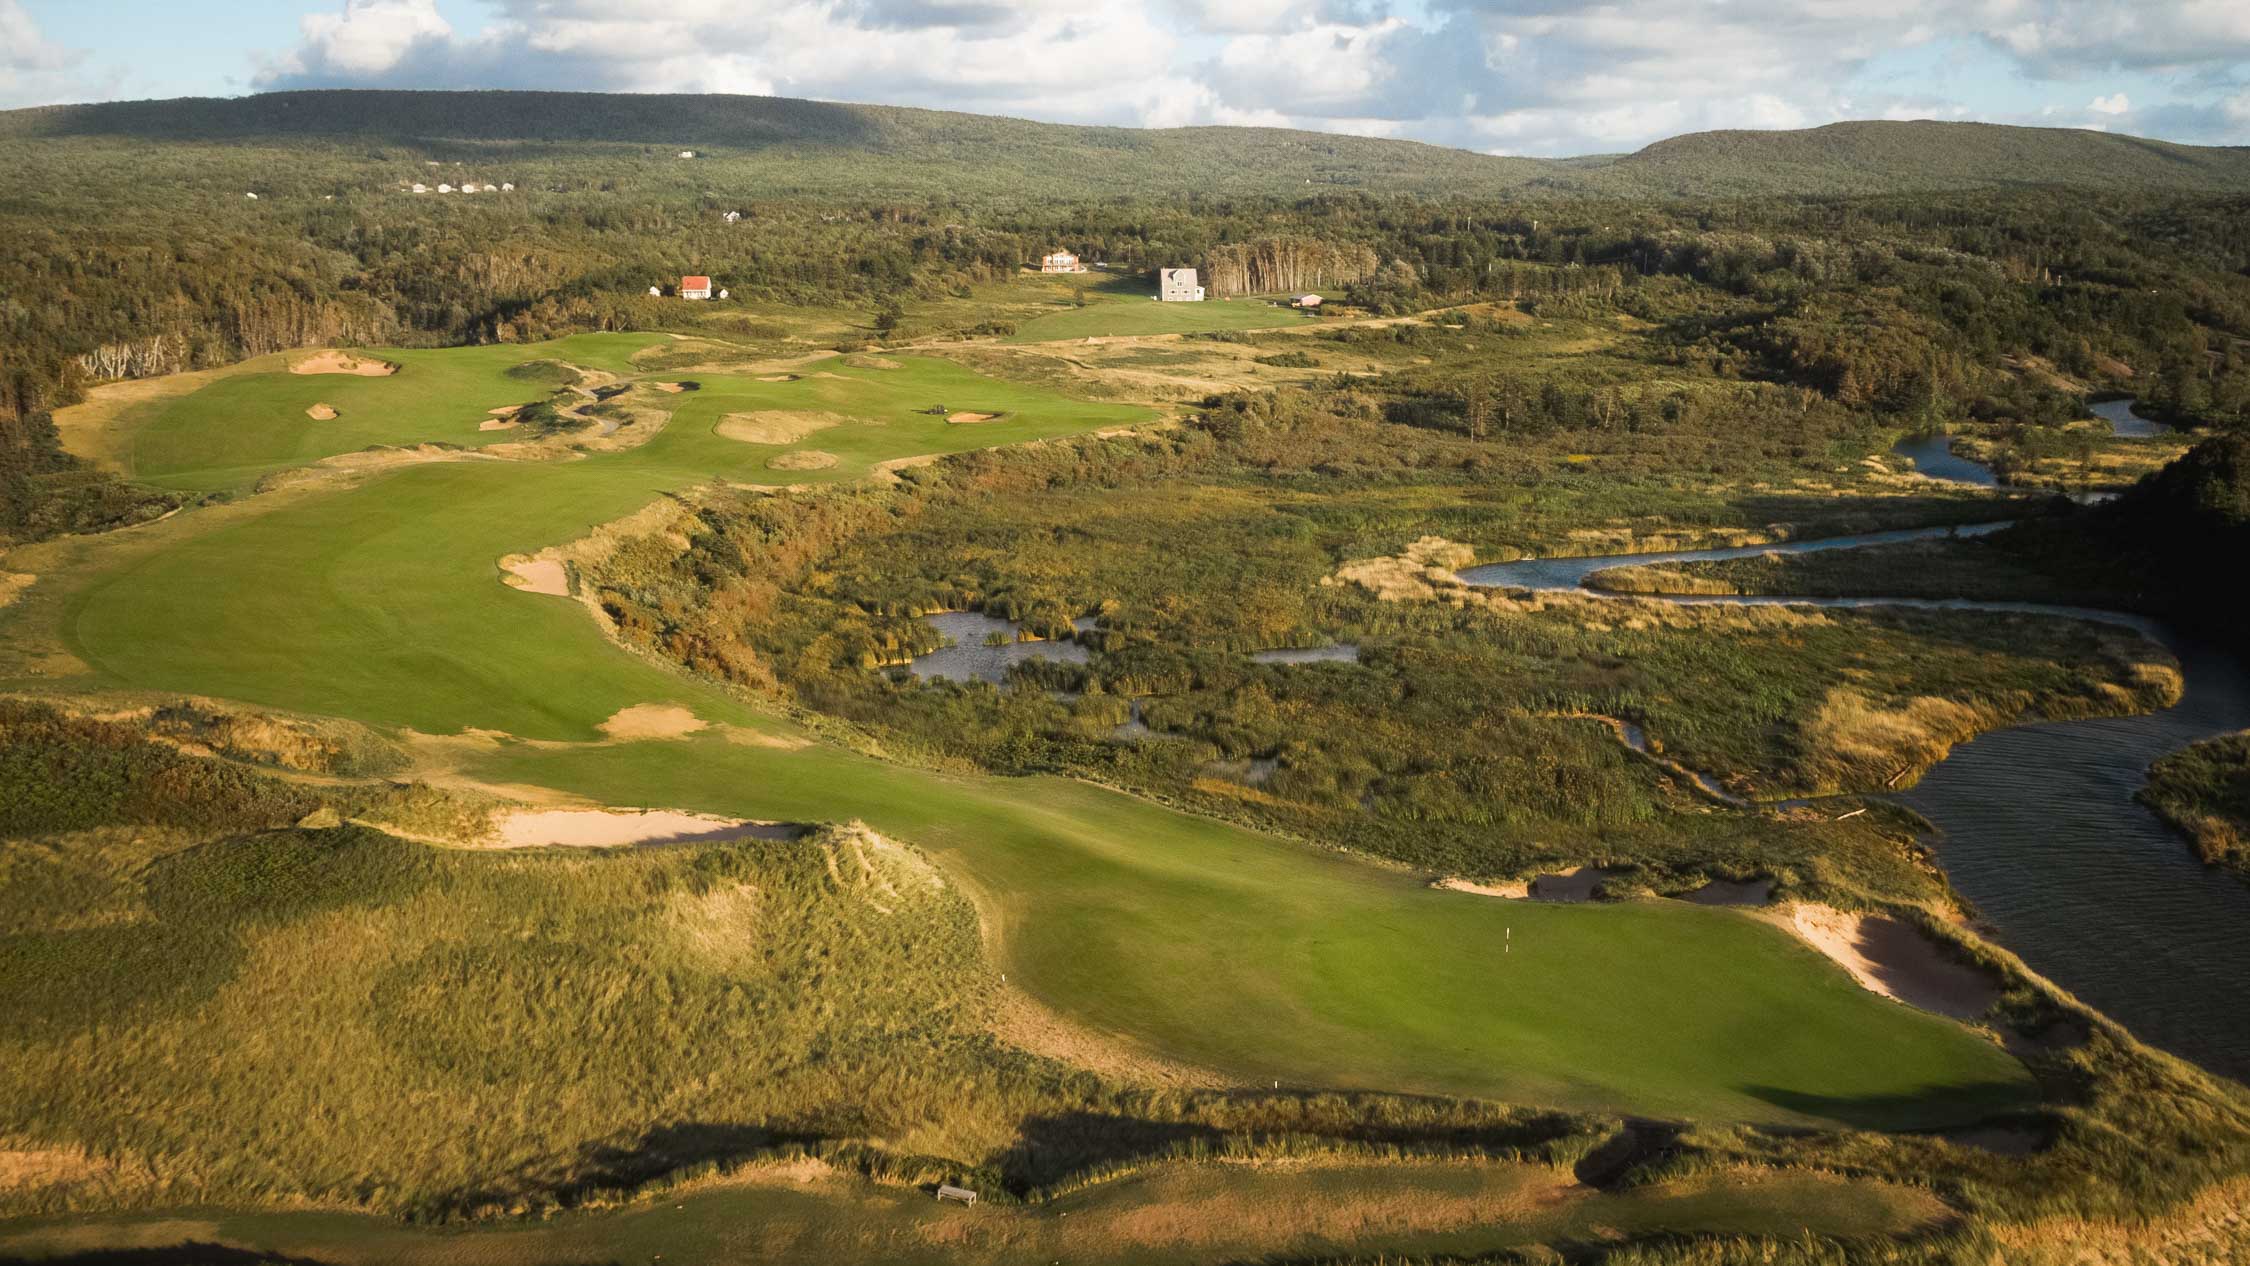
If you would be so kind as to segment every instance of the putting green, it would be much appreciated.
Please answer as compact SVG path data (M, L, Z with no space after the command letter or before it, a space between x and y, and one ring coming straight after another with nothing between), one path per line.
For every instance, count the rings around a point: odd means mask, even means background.
M1666 903L1568 909L1432 891L1414 879L1072 781L953 777L894 766L824 746L763 747L707 738L568 748L514 743L478 758L478 776L553 786L611 802L806 820L857 818L934 850L978 892L1010 977L1068 1015L1251 1080L1480 1095L1563 1106L1730 1119L1910 1126L1968 1119L2033 1097L2022 1066L1969 1030L1871 995L1780 930L1739 913ZM575 603L504 588L495 559L570 539L697 480L759 478L768 456L793 446L743 444L715 430L730 411L823 410L852 419L798 441L840 456L821 477L844 478L893 458L1131 422L1146 411L1069 401L932 360L814 366L792 382L705 378L661 435L641 448L564 463L442 463L396 469L355 488L268 498L178 517L117 548L117 563L80 582L64 609L66 643L108 684L193 692L446 734L473 726L540 740L593 740L598 722L630 703L681 702L709 720L780 733L787 723L609 646ZM999 422L957 426L914 410L936 406L1004 414Z

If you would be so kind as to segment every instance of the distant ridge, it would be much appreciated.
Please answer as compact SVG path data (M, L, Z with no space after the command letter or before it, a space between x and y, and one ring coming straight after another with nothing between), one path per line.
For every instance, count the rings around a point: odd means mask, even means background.
M1072 197L1188 194L1285 196L1344 191L1425 196L1596 195L1669 198L1850 195L2036 185L2187 192L2250 192L2250 147L2198 147L2091 131L1945 122L1846 122L1801 131L1717 131L1674 137L1630 154L1554 160L1500 157L1408 141L1272 128L1201 127L1162 129L1076 126L926 109L728 95L320 90L215 98L103 103L0 112L0 143L29 144L72 138L227 146L370 142L433 157L491 157L499 146L522 158L583 156L583 147L641 147L647 155L690 148L712 163L714 182L770 192L859 192L870 196L919 195L947 188L1001 190Z

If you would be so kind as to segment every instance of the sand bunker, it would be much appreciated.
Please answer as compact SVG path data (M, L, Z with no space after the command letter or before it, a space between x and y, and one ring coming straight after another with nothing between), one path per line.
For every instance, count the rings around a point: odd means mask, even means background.
M688 708L676 705L642 704L623 708L602 723L599 728L614 741L627 741L684 737L706 728L706 724Z
M1774 883L1770 878L1748 881L1711 880L1701 887L1685 895L1684 899L1695 904L1722 906L1764 906L1770 902Z
M1538 875L1527 881L1522 880L1482 883L1451 877L1439 880L1433 886L1442 889L1505 899L1574 903L1591 901L1602 881L1622 872L1582 865L1566 871Z
M798 381L800 375L783 373L781 374L764 375L758 376L757 381L769 383L781 383Z
M789 840L799 834L796 828L786 824L753 822L667 810L607 810L530 809L509 811L498 820L492 848L561 847L619 847L637 845L720 842L745 839Z
M1439 880L1432 886L1445 890L1506 899L1527 899L1530 895L1528 882L1518 880L1494 884L1480 883L1455 877L1448 877Z
M1535 900L1572 903L1591 901L1601 883L1618 872L1590 866L1581 866L1566 871L1535 876L1529 883L1529 896Z
M363 359L342 351L324 351L298 360L290 364L289 371L294 374L340 374L356 376L389 376L397 372L398 366L379 360Z
M480 432L486 432L510 430L518 428L521 424L511 418L492 417L481 421L478 428Z
M315 403L305 411L307 416L315 420L323 421L332 420L339 416L338 412L333 406L326 403Z
M848 419L832 412L772 410L731 413L724 416L714 429L721 437L747 443L766 444L791 444L817 432L845 423Z
M839 460L834 454L816 450L801 450L777 455L766 463L770 469L795 471L825 469L835 466Z
M1929 936L1911 925L1891 917L1841 911L1825 905L1801 904L1791 910L1787 926L1806 942L1847 969L1863 987L1924 1010L1966 1021L1983 1015L1999 997L1999 987L1985 972L1949 957Z
M951 424L969 424L993 421L1004 415L996 413L988 413L965 411L958 411L948 414L946 421Z
M501 567L508 574L504 582L513 587L530 593L569 597L568 575L564 565L559 559L536 559L515 558L502 561Z
M683 383L677 382L657 382L650 385L663 392L670 393L681 393L686 389Z

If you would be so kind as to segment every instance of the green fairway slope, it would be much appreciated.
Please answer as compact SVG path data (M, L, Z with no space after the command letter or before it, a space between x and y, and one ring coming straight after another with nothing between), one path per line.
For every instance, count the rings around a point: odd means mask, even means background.
M1663 902L1591 909L1530 905L1428 890L1419 879L1190 816L1082 783L941 776L821 746L758 746L725 737L590 746L601 720L629 704L676 701L708 720L775 734L788 728L723 694L613 649L575 603L503 587L497 558L564 541L700 479L757 479L764 454L823 447L841 459L821 476L843 478L876 461L1134 421L1144 410L1073 402L932 361L804 365L792 381L705 378L660 437L640 448L566 463L457 462L405 467L346 490L259 499L145 528L66 603L67 642L105 684L188 691L444 734L474 727L567 745L504 742L473 761L479 777L555 787L614 804L661 805L797 820L857 818L938 852L973 886L1011 978L1073 1017L1245 1079L1474 1094L1533 1102L1736 1119L1920 1125L1972 1117L2032 1096L2023 1069L1982 1036L1867 993L1781 931L1742 914ZM820 409L848 419L788 445L745 444L718 433L731 412ZM997 421L958 426L914 410L935 406L1001 413Z
M548 343L437 350L373 349L360 355L398 366L396 374L380 377L327 373L296 373L279 366L268 372L228 375L187 396L155 406L138 431L130 456L130 473L146 484L186 491L208 491L245 485L273 471L376 445L403 445L434 441L472 448L523 437L509 430L479 430L492 409L543 399L554 389L553 380L510 376L509 369L537 360L555 360L612 373L629 373L631 353L662 339L652 334L580 335ZM307 413L316 403L332 406L338 416L318 420Z

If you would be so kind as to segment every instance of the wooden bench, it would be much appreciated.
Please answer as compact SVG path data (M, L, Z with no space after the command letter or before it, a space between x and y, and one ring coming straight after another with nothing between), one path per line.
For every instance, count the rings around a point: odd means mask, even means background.
M941 1185L937 1188L936 1197L939 1202L953 1201L972 1206L978 1201L978 1194L973 1190L950 1185Z

